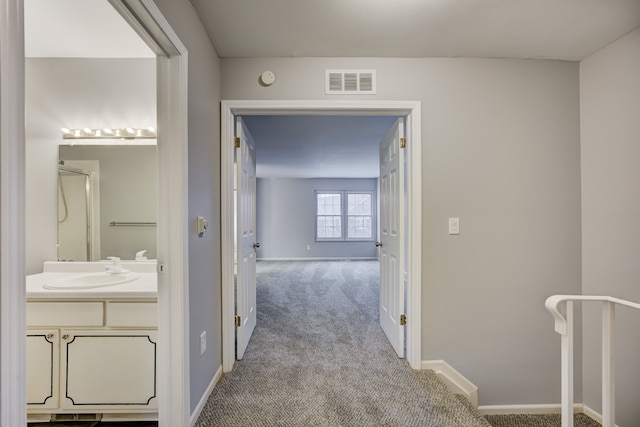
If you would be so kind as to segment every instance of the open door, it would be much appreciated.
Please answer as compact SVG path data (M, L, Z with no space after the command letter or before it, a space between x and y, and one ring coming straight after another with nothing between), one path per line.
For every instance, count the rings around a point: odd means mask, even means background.
M255 144L241 117L236 117L236 155L237 187L236 209L237 233L236 247L237 255L236 302L236 359L241 361L256 324L256 248L260 246L256 241L256 171Z
M404 190L404 153L400 143L404 140L404 118L399 118L380 142L380 224L381 241L376 243L380 250L380 324L399 357L404 357L404 322L401 318L404 306Z

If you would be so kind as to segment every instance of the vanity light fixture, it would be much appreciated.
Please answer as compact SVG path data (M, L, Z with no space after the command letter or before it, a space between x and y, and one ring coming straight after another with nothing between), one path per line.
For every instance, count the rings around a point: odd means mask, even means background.
M124 140L133 139L157 139L157 133L154 127L138 128L127 127L118 129L106 128L99 129L83 128L79 129L61 128L63 139L120 139Z

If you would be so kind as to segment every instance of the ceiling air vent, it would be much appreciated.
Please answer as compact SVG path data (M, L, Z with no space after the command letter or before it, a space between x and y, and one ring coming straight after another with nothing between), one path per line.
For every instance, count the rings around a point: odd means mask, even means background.
M325 94L376 94L376 74L375 70L325 70Z

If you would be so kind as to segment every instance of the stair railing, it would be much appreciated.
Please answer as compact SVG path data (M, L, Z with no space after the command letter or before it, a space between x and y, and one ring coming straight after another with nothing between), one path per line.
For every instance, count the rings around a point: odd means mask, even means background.
M546 300L545 306L552 315L555 321L555 331L561 335L561 413L562 427L574 427L573 403L573 384L574 380L573 369L573 346L574 336L573 301L597 301L602 302L602 427L615 427L615 363L614 359L615 305L617 304L633 308L640 309L640 304L608 296L568 295L553 295ZM560 307L561 303L565 303L565 314L561 314Z

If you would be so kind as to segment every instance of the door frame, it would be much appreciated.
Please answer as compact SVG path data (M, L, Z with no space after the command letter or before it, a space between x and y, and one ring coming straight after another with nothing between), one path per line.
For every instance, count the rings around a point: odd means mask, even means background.
M413 369L421 369L421 340L422 226L421 122L421 101L337 101L315 100L306 101L286 100L224 100L221 104L221 233L222 255L222 342L223 372L231 372L235 361L235 334L234 255L233 225L234 215L233 199L234 185L233 179L234 149L233 141L234 133L234 116L239 115L335 115L402 116L406 117L407 140L407 207L404 231L406 232L407 248L406 260L407 264L407 326L406 333L407 351L405 357Z
M161 131L158 137L158 168L164 172L159 175L158 252L158 298L159 314L158 389L160 426L185 426L190 424L188 306L188 207L187 164L188 128L187 101L188 63L187 50L152 0L109 0L112 4L157 54L157 99L158 127ZM0 0L1 37L0 56L0 124L0 185L2 190L0 204L0 427L26 426L25 344L26 340L25 243L25 171L24 92L25 74L24 51L24 17L22 0Z

